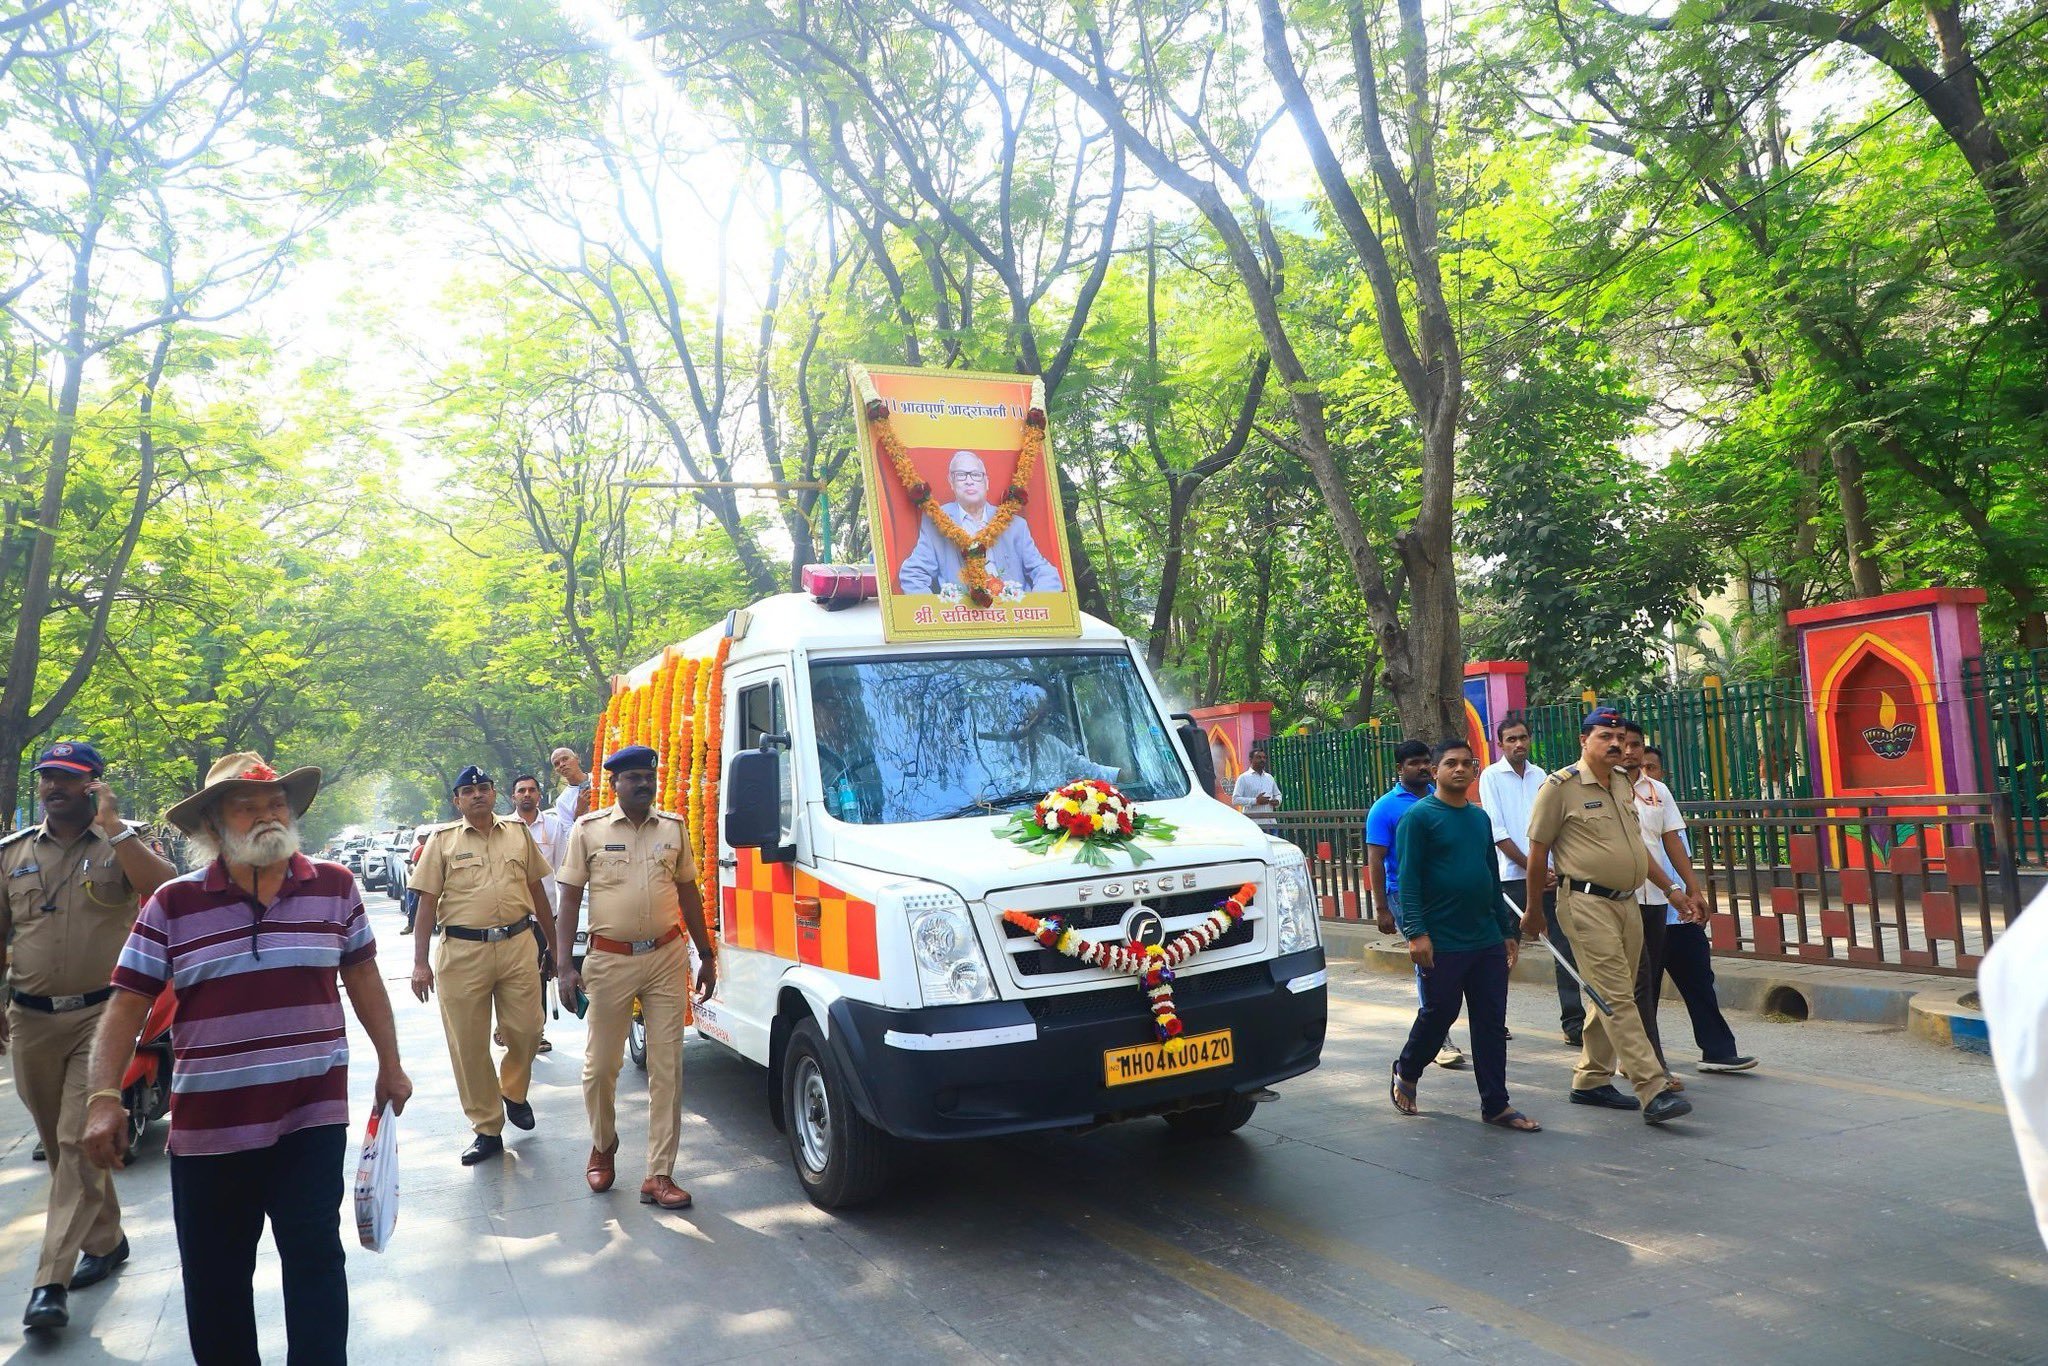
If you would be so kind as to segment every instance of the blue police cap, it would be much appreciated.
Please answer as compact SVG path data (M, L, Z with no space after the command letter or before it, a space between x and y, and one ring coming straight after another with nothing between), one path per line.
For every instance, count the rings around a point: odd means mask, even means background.
M32 772L53 771L99 778L105 771L105 762L93 745L80 741L61 741L52 745L42 753L33 767Z
M649 746L635 744L624 747L606 758L602 766L608 771L615 774L631 769L655 769L658 765L658 753Z
M1623 719L1617 709L1611 706L1598 706L1587 713L1582 722L1582 735L1598 727L1618 727L1624 724Z
M489 785L495 787L494 779L478 765L472 764L464 767L454 779L453 790L458 790L465 786L478 785Z

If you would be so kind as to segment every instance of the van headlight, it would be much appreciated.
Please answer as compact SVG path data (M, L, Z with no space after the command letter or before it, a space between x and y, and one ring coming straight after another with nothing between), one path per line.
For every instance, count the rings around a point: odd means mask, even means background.
M1272 865L1269 880L1277 929L1276 952L1283 954L1319 947L1320 941L1319 915L1306 861L1297 854L1295 860Z
M997 1000L992 974L974 931L964 902L950 891L908 896L905 901L911 944L923 1001L928 1006L967 1004Z

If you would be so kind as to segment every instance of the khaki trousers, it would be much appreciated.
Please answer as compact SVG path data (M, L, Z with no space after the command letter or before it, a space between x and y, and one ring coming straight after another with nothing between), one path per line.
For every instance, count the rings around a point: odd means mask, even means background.
M583 1088L595 1149L608 1152L619 1144L615 1111L616 1088L635 995L641 998L646 1029L649 1082L649 1128L645 1176L671 1176L680 1134L682 1044L685 1008L691 986L687 940L681 937L657 950L636 956L591 950L583 967L584 988L589 998Z
M104 1004L57 1015L9 1005L15 1085L36 1125L53 1176L44 1235L34 1285L69 1285L80 1251L102 1256L113 1251L122 1239L120 1210L111 1172L88 1163L81 1147L87 1108L89 1053Z
M472 1128L480 1135L500 1135L505 1123L503 1099L525 1102L544 1020L534 935L527 931L493 943L442 937L435 966L440 1008L459 1097ZM507 1045L501 1066L492 1066L493 1012Z
M1615 1012L1611 1019L1596 1008L1588 1009L1582 1037L1583 1052L1572 1079L1573 1089L1590 1089L1608 1083L1618 1071L1629 1080L1639 1100L1645 1104L1666 1089L1668 1082L1635 1003L1635 980L1643 946L1643 923L1635 900L1612 901L1560 886L1557 905L1582 975Z

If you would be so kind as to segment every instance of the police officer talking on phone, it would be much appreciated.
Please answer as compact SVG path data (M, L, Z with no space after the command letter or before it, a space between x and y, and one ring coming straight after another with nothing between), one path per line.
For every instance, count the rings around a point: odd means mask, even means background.
M68 1292L101 1282L130 1255L111 1173L86 1161L82 1144L88 1106L88 1063L94 1031L112 990L107 983L143 900L177 871L121 818L115 796L101 779L106 765L92 744L64 740L44 750L33 769L44 820L0 841L0 966L8 970L8 1000L0 1046L12 1052L15 1084L50 1159L52 1183L41 1250L24 1324L35 1329L59 1329L69 1323Z

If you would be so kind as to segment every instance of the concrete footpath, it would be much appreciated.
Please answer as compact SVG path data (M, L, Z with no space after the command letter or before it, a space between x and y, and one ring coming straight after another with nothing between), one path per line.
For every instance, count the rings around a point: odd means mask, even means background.
M1571 1064L1547 989L1518 982L1511 1002L1510 1087L1547 1132L1520 1136L1479 1124L1470 1073L1427 1072L1416 1119L1390 1110L1386 1072L1413 1015L1412 983L1337 964L1324 1067L1289 1085L1237 1136L1207 1145L1176 1142L1156 1120L1102 1131L919 1149L893 1195L869 1209L828 1216L804 1200L762 1104L760 1073L701 1040L686 1045L684 1138L677 1173L698 1206L670 1215L637 1204L645 1081L628 1063L621 1085L620 1186L601 1198L584 1189L580 1022L554 1021L532 1095L540 1127L512 1139L508 1158L472 1171L455 1160L466 1139L435 1011L403 993L412 948L391 902L370 902L417 1096L402 1123L402 1206L392 1248L378 1256L349 1243L353 1361L407 1363L1136 1361L2013 1362L2048 1360L2048 1257L2033 1229L1989 1061L1926 1043L1893 1024L1735 1020L1742 1047L1765 1060L1757 1074L1697 1076L1681 1012L1666 1025L1667 1043L1699 1111L1665 1128L1564 1101ZM146 1156L119 1177L135 1259L107 1284L72 1295L73 1327L59 1337L18 1339L12 1360L182 1362L189 1358L160 1127ZM14 1319L27 1299L48 1180L19 1100L0 1096L0 1310ZM284 1361L278 1266L266 1243L256 1283L267 1360ZM372 1076L361 1041L351 1087L364 1108Z

